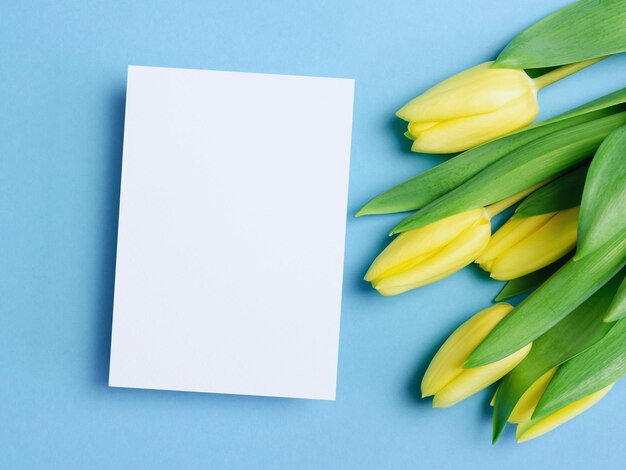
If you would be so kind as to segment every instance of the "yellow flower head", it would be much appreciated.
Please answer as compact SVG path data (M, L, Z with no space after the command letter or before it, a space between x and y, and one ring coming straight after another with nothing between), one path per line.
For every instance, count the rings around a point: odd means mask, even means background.
M449 153L463 151L521 128L532 122L538 114L537 87L534 81L521 69L491 68L492 62L486 62L455 75L433 87L409 102L395 114L409 123L407 137L414 139L412 150L416 152L433 153Z
M498 280L511 280L545 267L565 255L575 247L577 239L577 227L579 208L575 207L552 213L520 218L513 218L508 221L492 236L488 245L476 261L483 269L491 273L491 277Z
M428 225L401 233L374 261L365 276L365 280L371 282L373 287L383 295L395 295L439 280L461 269L474 261L488 243L491 233L490 219L484 208L478 208L443 219Z
M521 443L536 438L550 431L572 419L590 408L602 399L610 390L614 384L611 384L562 408L544 417L536 419L530 419L519 423L516 430L516 442Z
M433 396L433 406L437 408L443 408L451 406L474 394L497 381L519 364L526 356L530 350L531 344L525 346L507 357L495 362L475 368L464 368L463 364L472 352L495 327L513 308L509 303L501 303L483 310L475 315L458 328L446 341L432 360L424 376L421 387L423 397Z

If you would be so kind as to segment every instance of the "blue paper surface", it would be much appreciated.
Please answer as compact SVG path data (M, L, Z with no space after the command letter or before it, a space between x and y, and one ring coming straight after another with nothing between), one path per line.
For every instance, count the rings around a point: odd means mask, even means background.
M472 267L438 283L395 298L382 298L360 280L370 262L387 241L386 234L401 216L370 216L354 220L351 215L374 194L436 163L442 158L411 154L394 111L412 96L453 73L492 58L515 33L568 1L359 1L187 1L79 2L61 0L29 2L3 1L0 10L0 469L226 468L253 469L551 468L620 468L626 456L622 443L626 410L623 382L589 412L539 440L516 446L510 429L495 447L490 444L490 391L447 410L434 410L418 394L418 382L433 353L452 330L469 315L488 305L501 286ZM107 388L126 71L130 64L356 78L356 88L337 401L329 402ZM626 56L606 60L539 93L544 118L626 85ZM241 144L254 148L246 139L246 126L253 126L241 112ZM276 237L292 236L287 225L276 228ZM314 137L303 133L302 146Z

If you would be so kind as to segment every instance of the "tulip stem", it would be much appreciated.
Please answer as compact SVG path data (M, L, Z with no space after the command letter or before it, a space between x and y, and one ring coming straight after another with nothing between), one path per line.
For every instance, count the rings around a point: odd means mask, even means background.
M531 187L527 189L512 195L502 200L485 207L485 209L489 217L492 218L496 215L510 207L553 179L554 178L550 178Z
M549 72L534 79L535 84L538 90L583 69L605 58L606 57L600 57L559 67Z

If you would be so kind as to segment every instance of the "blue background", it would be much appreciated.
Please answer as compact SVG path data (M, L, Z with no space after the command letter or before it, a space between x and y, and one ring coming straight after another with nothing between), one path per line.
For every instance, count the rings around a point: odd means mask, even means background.
M493 57L516 32L568 1L356 1L162 1L102 2L61 0L32 2L1 0L0 15L0 469L77 468L344 468L618 468L624 459L625 384L619 384L600 404L573 422L538 440L516 446L511 428L496 447L490 445L489 393L482 393L449 410L435 410L418 398L417 385L433 352L464 318L486 306L501 286L471 267L441 282L395 298L381 298L360 280L370 261L385 244L387 231L400 216L350 217L369 197L442 159L411 154L393 112L409 98L451 74ZM330 402L107 388L126 72L131 64L356 78L356 92L337 400ZM614 57L540 92L543 118L626 85L626 58ZM246 115L241 115L242 141L246 140ZM276 236L297 236L277 227ZM302 135L302 145L315 136Z

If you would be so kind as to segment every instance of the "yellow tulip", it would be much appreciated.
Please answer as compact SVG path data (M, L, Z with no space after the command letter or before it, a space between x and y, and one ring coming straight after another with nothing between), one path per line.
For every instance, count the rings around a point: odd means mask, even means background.
M434 282L451 274L472 263L487 245L491 232L490 218L485 208L478 208L443 219L428 225L404 232L394 239L374 261L365 276L365 280L371 282L373 287L384 296L395 295Z
M572 64L558 68L533 80L521 69L491 68L492 62L487 62L466 70L447 79L412 100L395 113L400 118L409 122L406 136L413 140L412 150L416 152L433 153L449 153L463 151L514 131L531 123L537 116L539 109L537 99L538 90L597 61L593 60Z
M526 126L534 120L539 110L536 97L537 89L533 81L523 70L507 69L491 69L492 62L487 62L453 76L430 89L408 103L397 112L397 116L409 122L408 133L414 139L412 150L416 152L435 153L448 153L462 151Z
M591 407L603 398L613 386L612 384L604 388L572 403L544 417L537 419L524 421L518 424L516 431L516 439L518 443L524 442L540 436L552 430L577 416Z
M577 238L577 228L579 208L575 207L569 209L547 214L521 218L513 218L508 221L492 236L488 245L476 261L483 269L489 272L492 278L499 280L511 280L545 267L563 256L575 247Z
M541 397L545 391L555 373L558 368L554 367L539 378L526 390L514 408L508 420L511 423L519 423L529 421Z
M446 341L432 360L424 376L421 387L423 397L433 396L433 407L442 408L451 406L474 394L497 381L519 364L526 356L530 350L531 344L527 345L507 357L495 362L475 368L464 368L463 364L472 352L493 329L513 308L510 304L500 303L482 311L475 315L458 328Z
M374 261L364 277L381 294L387 296L396 295L441 279L461 269L475 260L488 244L491 234L491 218L522 199L546 183L543 182L483 208L474 209L445 218L431 224L404 232L397 236Z

